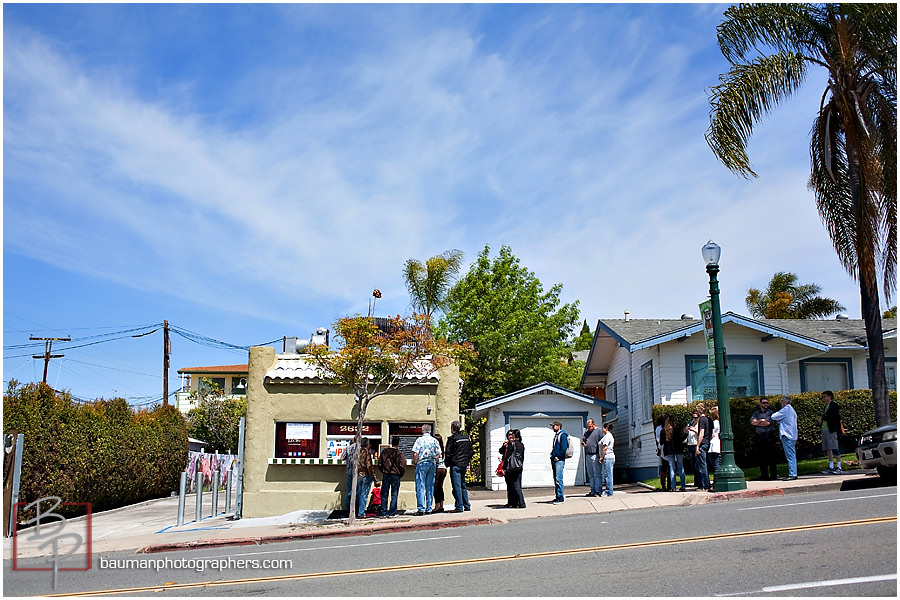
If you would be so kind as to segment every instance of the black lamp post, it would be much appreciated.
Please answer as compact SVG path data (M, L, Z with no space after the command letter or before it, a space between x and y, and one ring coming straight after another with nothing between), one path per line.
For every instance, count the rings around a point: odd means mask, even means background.
M715 471L715 492L747 489L743 471L734 462L734 438L731 422L728 387L726 373L727 368L725 352L717 276L719 269L718 264L722 249L710 240L702 249L702 255L707 265L706 270L709 275L712 312L715 361L715 372L720 425L721 457L720 467Z

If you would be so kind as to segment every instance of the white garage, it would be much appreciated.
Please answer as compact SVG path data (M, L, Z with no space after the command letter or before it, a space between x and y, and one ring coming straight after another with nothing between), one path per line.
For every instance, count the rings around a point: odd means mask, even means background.
M593 418L598 424L602 424L603 415L614 410L616 405L546 382L519 391L476 404L474 415L487 417L484 442L487 455L482 461L487 470L485 480L487 486L494 490L506 489L505 479L494 474L499 462L499 450L506 438L506 432L512 429L520 429L525 450L525 457L523 469L523 487L554 487L550 455L554 433L550 425L552 421L559 420L575 445L575 455L566 461L564 473L565 486L585 485L585 472L581 441L588 418Z

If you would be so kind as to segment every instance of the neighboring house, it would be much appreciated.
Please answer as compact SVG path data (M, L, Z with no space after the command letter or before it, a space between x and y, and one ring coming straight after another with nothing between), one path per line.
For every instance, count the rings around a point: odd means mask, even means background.
M177 371L182 380L181 389L175 393L175 405L183 414L196 407L196 402L190 396L191 392L199 389L204 378L208 379L220 389L225 397L246 397L246 392L248 372L248 363L239 365L229 365L185 368Z
M496 476L495 471L499 463L499 455L497 451L506 439L507 432L511 429L520 429L525 452L522 482L523 487L554 487L553 475L550 463L550 455L554 434L550 425L552 421L559 420L575 445L575 455L566 461L564 472L564 485L584 485L585 473L581 442L588 418L593 418L599 427L606 416L613 418L614 405L551 383L544 382L519 391L478 403L472 416L486 418L482 443L482 466L486 468L485 477L486 486L493 490L506 490L505 478Z
M658 472L651 407L655 404L681 404L716 397L715 374L708 371L707 348L703 332L703 321L687 317L678 320L642 319L600 319L580 387L584 394L604 399L618 407L619 418L613 428L616 444L617 467L626 468L630 477L637 480L652 477ZM757 320L728 311L722 317L730 397L793 394L810 391L870 388L870 370L863 321L847 319L825 320L805 320L785 319ZM897 342L896 319L884 319L883 324L888 385L896 391Z
M249 353L248 396L244 452L243 517L258 517L278 515L298 510L333 510L342 508L346 491L346 469L342 454L356 435L357 415L354 395L331 380L320 378L318 369L301 354L287 351L278 355L272 347L252 347ZM377 448L396 439L409 464L401 483L398 508L415 510L414 469L411 465L411 445L421 434L421 424L429 423L446 440L450 434L450 423L461 419L459 412L460 379L458 366L451 365L441 369L426 380L373 399L367 410L362 432ZM445 496L451 499L450 477L444 483Z

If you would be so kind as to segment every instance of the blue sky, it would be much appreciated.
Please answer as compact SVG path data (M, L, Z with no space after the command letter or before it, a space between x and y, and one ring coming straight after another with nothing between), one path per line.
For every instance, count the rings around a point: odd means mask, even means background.
M858 288L836 258L806 185L809 171L808 134L826 79L814 72L802 91L763 121L748 148L758 180L739 179L718 163L702 137L708 125L707 90L727 68L714 39L725 5L312 5L4 4L3 282L4 380L40 381L43 363L29 357L44 347L21 347L30 337L71 336L75 342L54 344L66 357L51 361L48 382L81 398L124 396L137 404L161 396L162 334L131 338L167 318L173 326L242 347L291 335L302 337L346 314L365 313L372 289L381 288L378 314L407 313L410 301L402 280L402 263L455 248L465 252L466 268L483 247L507 245L546 286L561 282L565 302L577 300L592 329L598 318L672 318L697 311L709 288L699 248L711 237L721 246L722 309L746 313L744 298L750 286L763 287L777 270L793 271L847 306L849 316L860 318ZM170 390L177 388L177 368L246 362L246 354L173 336Z

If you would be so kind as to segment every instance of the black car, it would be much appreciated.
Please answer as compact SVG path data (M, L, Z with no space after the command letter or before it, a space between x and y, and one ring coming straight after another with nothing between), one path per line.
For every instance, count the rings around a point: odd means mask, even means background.
M896 482L897 472L897 422L871 430L861 436L856 452L861 468L867 469L876 468L881 478Z

